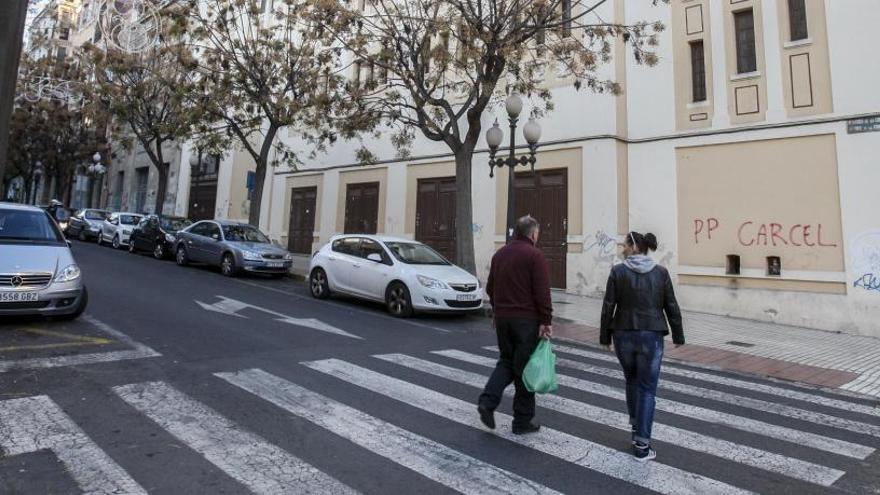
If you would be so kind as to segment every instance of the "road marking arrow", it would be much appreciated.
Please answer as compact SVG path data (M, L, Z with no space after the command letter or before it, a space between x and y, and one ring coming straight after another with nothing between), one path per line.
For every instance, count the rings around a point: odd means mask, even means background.
M287 317L283 318L278 318L277 321L279 321L291 324L310 328L356 339L362 339L362 337L352 334L314 318L298 318Z
M240 301L223 296L217 295L220 301L212 304L205 303L197 300L195 302L201 307L206 310L241 318L248 318L237 312L247 308L254 309L275 316L277 321L325 332L356 339L361 339L363 338L313 318L296 318L276 311Z

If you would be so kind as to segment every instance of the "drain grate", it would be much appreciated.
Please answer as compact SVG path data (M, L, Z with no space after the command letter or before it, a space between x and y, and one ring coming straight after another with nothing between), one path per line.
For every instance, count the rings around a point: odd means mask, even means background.
M727 341L729 342L724 342L727 344L740 347L748 348L755 347L755 344L748 343L744 342L734 341Z

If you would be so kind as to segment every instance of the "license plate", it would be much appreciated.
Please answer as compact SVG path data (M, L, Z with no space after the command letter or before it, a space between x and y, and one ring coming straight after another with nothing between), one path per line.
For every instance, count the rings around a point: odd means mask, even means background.
M39 300L38 292L0 292L0 302L34 302Z
M284 266L283 262L279 261L269 261L268 263L267 261L267 266L271 268L280 268Z
M460 301L473 301L477 300L477 296L472 294L468 294L470 295L457 295L457 300Z

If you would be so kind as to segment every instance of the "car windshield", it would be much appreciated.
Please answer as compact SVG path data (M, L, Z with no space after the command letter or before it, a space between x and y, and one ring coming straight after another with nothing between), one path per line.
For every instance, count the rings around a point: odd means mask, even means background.
M270 242L265 235L255 228L250 226L230 225L225 225L223 228L224 237L226 241L237 242L245 242L266 243Z
M40 212L0 208L0 244L15 244L19 243L36 244L61 244L65 242L61 233L45 212Z
M142 218L138 216L134 215L119 215L120 224L127 225L137 225Z
M103 211L97 210L87 210L84 215L85 219L90 220L102 220L107 219L108 213Z
M181 218L170 218L164 217L160 219L160 226L162 230L174 232L181 230L185 228L191 224L189 220Z
M451 263L444 258L438 253L429 247L423 244L407 242L385 242L386 245L395 257L400 261L407 264L428 265L450 265Z

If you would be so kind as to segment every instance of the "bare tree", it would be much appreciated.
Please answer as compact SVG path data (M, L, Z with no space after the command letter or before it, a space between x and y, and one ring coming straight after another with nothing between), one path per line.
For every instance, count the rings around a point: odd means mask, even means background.
M613 42L629 44L637 62L653 66L657 59L653 51L663 24L643 22L625 25L600 18L596 11L606 0L359 0L342 2L322 2L318 16L333 34L335 41L354 54L356 63L354 93L377 130L382 125L394 128L393 142L403 148L413 141L415 129L429 140L445 143L455 156L457 188L456 203L458 264L475 273L472 221L472 156L481 135L481 119L486 109L507 92L519 92L533 97L542 105L533 113L537 116L553 109L551 93L544 85L546 71L555 70L571 80L574 87L615 94L621 90L616 82L604 79L596 72L600 65L611 60Z
M259 225L263 187L268 167L282 162L294 168L301 161L298 153L277 139L279 130L289 126L317 148L336 138L337 120L332 116L352 113L345 109L352 99L343 97L345 80L340 73L340 48L326 44L326 33L312 15L315 1L306 0L228 0L188 0L187 6L172 12L179 33L186 33L190 53L181 55L200 77L199 83L191 87L191 98L202 107L204 118L199 130L205 145L215 149L237 144L252 157L256 165L249 217L250 224ZM357 128L355 118L346 123L346 129ZM274 147L275 152L270 163L270 154Z
M155 214L162 214L166 196L170 165L165 154L164 145L186 139L190 134L198 114L187 101L185 88L191 83L191 74L168 47L159 47L143 53L131 54L109 49L105 51L90 46L88 50L92 62L96 81L95 92L91 97L101 102L114 118L113 133L121 144L130 144L132 134L144 150L158 173L159 180L156 195Z

